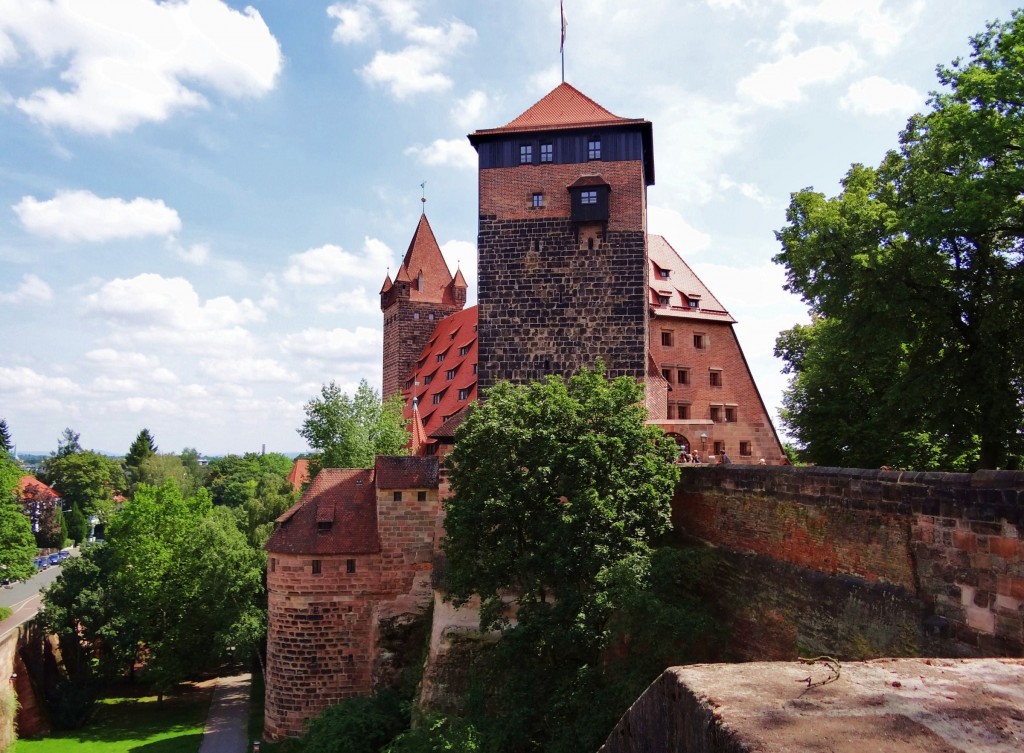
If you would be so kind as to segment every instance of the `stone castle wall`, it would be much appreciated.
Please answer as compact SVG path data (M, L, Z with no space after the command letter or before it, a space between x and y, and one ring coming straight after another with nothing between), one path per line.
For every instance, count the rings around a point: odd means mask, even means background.
M577 239L574 225L567 219L503 220L481 215L479 239L479 388L483 390L504 379L523 384L551 374L570 374L602 358L611 377L626 375L642 379L646 370L647 329L645 237L643 232L610 232L592 249Z
M889 655L1024 656L1024 543L1021 536L1024 513L1024 472L985 472L963 474L757 466L685 467L673 505L674 527L681 533L714 544L720 553L719 583L724 610L732 616L732 650L739 659L789 659L799 654L831 653L857 659Z
M402 298L396 290L384 312L383 363L382 398L386 399L401 393L406 379L413 373L418 358L440 320L462 309L459 305L443 305L439 303L415 302L408 300L408 291Z

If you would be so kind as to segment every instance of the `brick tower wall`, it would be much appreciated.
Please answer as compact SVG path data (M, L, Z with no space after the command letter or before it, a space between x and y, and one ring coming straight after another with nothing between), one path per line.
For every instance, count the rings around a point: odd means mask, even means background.
M312 573L314 555L293 555L270 552L267 574L268 594L268 639L264 735L271 740L302 734L304 722L345 698L370 694L374 644L373 595L380 587L379 555L335 555L319 557L321 572L317 576ZM356 573L347 573L347 560L355 560Z
M580 164L534 165L480 170L480 218L478 244L478 308L479 388L485 389L502 379L523 383L551 374L567 375L602 358L610 376L644 377L646 362L646 191L640 161L594 162ZM599 174L611 186L608 221L593 249L588 248L584 231L569 219L571 210L568 186L585 174ZM543 193L543 207L532 207L533 193Z
M461 305L445 305L438 303L414 302L396 295L389 306L384 310L382 399L386 399L402 392L405 380L412 374L418 357L441 319L460 310Z
M416 572L430 571L435 541L435 530L440 508L438 489L403 489L401 501L394 501L395 490L378 490L377 498L378 518L378 529L382 548L381 561L380 592L398 595L410 593ZM422 491L427 499L419 502L418 495Z

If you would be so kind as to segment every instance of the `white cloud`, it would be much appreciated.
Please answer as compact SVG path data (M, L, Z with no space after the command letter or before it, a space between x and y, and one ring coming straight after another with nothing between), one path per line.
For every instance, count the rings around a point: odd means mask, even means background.
M844 110L869 115L904 114L908 116L924 105L925 97L912 87L894 82L879 76L871 76L851 84L845 96L841 98L840 105Z
M24 396L44 396L55 397L72 396L81 394L81 390L75 382L65 377L50 377L26 367L6 367L0 366L0 393Z
M358 287L353 290L344 292L336 296L329 301L318 306L318 310L323 313L377 314L380 310L380 299L375 295L370 295L364 287Z
M789 44L799 39L797 29L804 25L818 25L838 27L852 27L859 37L870 44L875 52L883 54L893 50L918 20L926 9L925 0L914 0L892 3L885 0L859 0L855 3L848 0L785 0L786 15L780 26L780 43Z
M382 24L405 44L396 51L377 50L370 62L359 69L359 73L369 84L385 86L399 100L421 93L447 91L452 85L452 81L443 71L452 59L464 46L476 40L476 30L458 19L452 19L441 25L433 26L420 23L418 5L415 0L359 0L348 4L337 3L328 8L328 15L338 20L334 33L334 40L347 44L367 40Z
M450 166L459 169L476 171L478 164L477 153L466 138L457 138L455 139L438 139L427 146L410 146L403 152L407 155L416 156L421 163L432 166Z
M103 317L110 322L138 327L146 326L176 330L186 333L214 332L265 320L265 314L249 298L238 301L225 296L210 299L203 303L190 283L183 278L165 278L156 274L147 273L128 279L119 278L104 284L100 290L84 298L85 312Z
M286 336L282 343L283 350L291 355L319 360L331 360L374 359L379 358L382 345L382 333L378 328L358 327L353 330L337 328L331 330L317 329L308 329L296 334Z
M284 274L284 278L288 283L306 285L326 285L348 278L368 279L380 275L380 270L391 266L393 255L390 249L378 239L365 237L363 254L359 256L345 251L337 245L329 244L289 256L289 265Z
M12 41L17 54L37 60L43 68L60 72L60 85L40 88L17 100L17 107L39 123L87 133L110 134L130 130L141 123L163 121L179 110L208 105L202 89L235 98L262 95L274 87L283 59L279 45L254 7L238 12L219 0L186 0L174 3L151 0L106 0L102 2L70 3L47 0L0 0L0 35Z
M474 90L464 97L456 100L451 110L451 116L456 125L464 129L474 128L480 123L484 121L484 116L489 103L489 99L487 93L481 90Z
M229 359L210 359L201 361L199 365L201 370L210 377L219 381L232 383L241 382L297 382L301 379L296 373L274 359L265 358L261 359L253 358L233 358Z
M197 266L205 266L210 260L211 256L209 246L205 244L194 244L187 248L175 242L171 244L171 249L178 258L187 263Z
M83 241L96 242L153 235L165 235L181 229L181 222L177 212L160 200L138 198L128 201L118 198L101 198L86 190L59 190L53 199L40 201L31 196L24 196L20 202L12 207L26 230L35 235L71 242Z
M346 44L364 41L376 31L376 25L370 8L365 5L346 6L339 3L328 7L327 12L328 16L338 21L331 37L336 41Z
M472 305L476 302L477 280L477 252L476 243L458 240L450 240L440 246L444 258L449 268L453 273L460 269L468 285L467 305Z
M778 203L764 194L760 188L755 184L747 182L737 182L727 175L723 174L719 178L718 186L721 190L726 191L734 190L744 197L766 208L778 207Z
M53 300L53 292L49 285L34 274L24 274L21 282L15 290L9 293L0 292L0 303L9 304L40 303L46 303Z
M104 376L100 376L92 381L91 388L101 392L110 393L136 392L139 387L139 382L133 379L123 378L115 378Z
M832 83L859 65L860 59L852 45L845 43L836 46L818 46L794 55L788 55L774 62L761 64L750 74L737 83L737 93L742 98L761 106L780 107L801 101L804 96L804 89L815 84Z
M676 251L686 259L695 254L709 247L711 243L711 236L695 228L686 221L679 212L672 209L651 205L648 209L648 229L649 233L663 236Z

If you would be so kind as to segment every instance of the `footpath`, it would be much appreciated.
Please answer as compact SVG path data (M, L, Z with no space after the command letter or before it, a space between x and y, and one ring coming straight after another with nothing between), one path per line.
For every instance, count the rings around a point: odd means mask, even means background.
M199 753L248 753L251 746L248 736L248 724L251 675L247 673L238 675L218 678L205 727Z

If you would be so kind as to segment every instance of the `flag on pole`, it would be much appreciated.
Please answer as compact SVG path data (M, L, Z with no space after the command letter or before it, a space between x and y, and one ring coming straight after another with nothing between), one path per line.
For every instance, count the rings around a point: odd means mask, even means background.
M567 22L564 10L564 0L560 0L561 24L561 39L560 52L564 52L564 46L566 35Z

